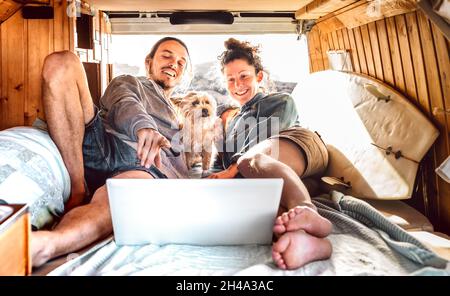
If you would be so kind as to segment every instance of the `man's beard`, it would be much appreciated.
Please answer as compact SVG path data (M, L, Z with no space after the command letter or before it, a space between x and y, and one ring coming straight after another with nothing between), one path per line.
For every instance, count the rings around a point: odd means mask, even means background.
M172 89L173 87L167 84L162 80L154 78L157 76L153 72L152 68L150 68L150 78L156 83L165 91Z
M154 80L154 82L160 86L162 86L160 87L164 90L168 90L172 88L173 87L168 86L170 85L165 84L165 82L161 80Z

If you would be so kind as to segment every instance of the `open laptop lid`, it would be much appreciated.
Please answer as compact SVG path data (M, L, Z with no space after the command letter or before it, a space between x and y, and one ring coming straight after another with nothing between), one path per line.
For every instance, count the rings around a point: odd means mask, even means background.
M283 183L283 179L202 179L198 180L188 179L107 179L107 186L116 243L120 245L137 245L149 243L162 244L172 243L181 244L209 245L270 244L272 239L272 230L280 201Z

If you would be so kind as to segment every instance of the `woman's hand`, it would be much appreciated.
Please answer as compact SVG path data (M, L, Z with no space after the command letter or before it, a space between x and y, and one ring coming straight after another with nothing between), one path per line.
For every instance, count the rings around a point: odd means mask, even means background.
M232 164L231 166L224 170L220 172L209 175L207 178L212 179L231 179L235 177L238 173L239 172L237 166L237 164Z
M170 148L171 146L168 140L156 130L148 128L144 128L137 131L138 144L137 149L137 155L141 162L141 166L148 168L153 164L160 169L161 163L160 149L163 147Z

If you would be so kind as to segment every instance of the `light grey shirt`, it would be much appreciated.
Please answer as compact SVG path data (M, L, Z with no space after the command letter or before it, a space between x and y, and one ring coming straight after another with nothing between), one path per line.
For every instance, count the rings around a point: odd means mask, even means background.
M170 102L165 96L161 87L153 81L145 77L136 77L128 75L123 75L115 78L111 81L100 101L101 114L107 131L116 136L135 149L137 149L137 131L143 128L150 128L156 130L169 140L172 146L172 149L163 148L161 153L163 168L160 170L170 178L186 178L188 174L182 151L180 135L180 130L177 118L176 112Z

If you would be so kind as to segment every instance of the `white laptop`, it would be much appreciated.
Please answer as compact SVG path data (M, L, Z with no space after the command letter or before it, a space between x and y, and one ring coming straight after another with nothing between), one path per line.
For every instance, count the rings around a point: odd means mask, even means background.
M109 197L115 240L117 245L138 245L152 243L160 245L171 243L178 244L213 245L270 244L272 239L272 230L280 201L283 183L283 179L108 179L106 183Z

